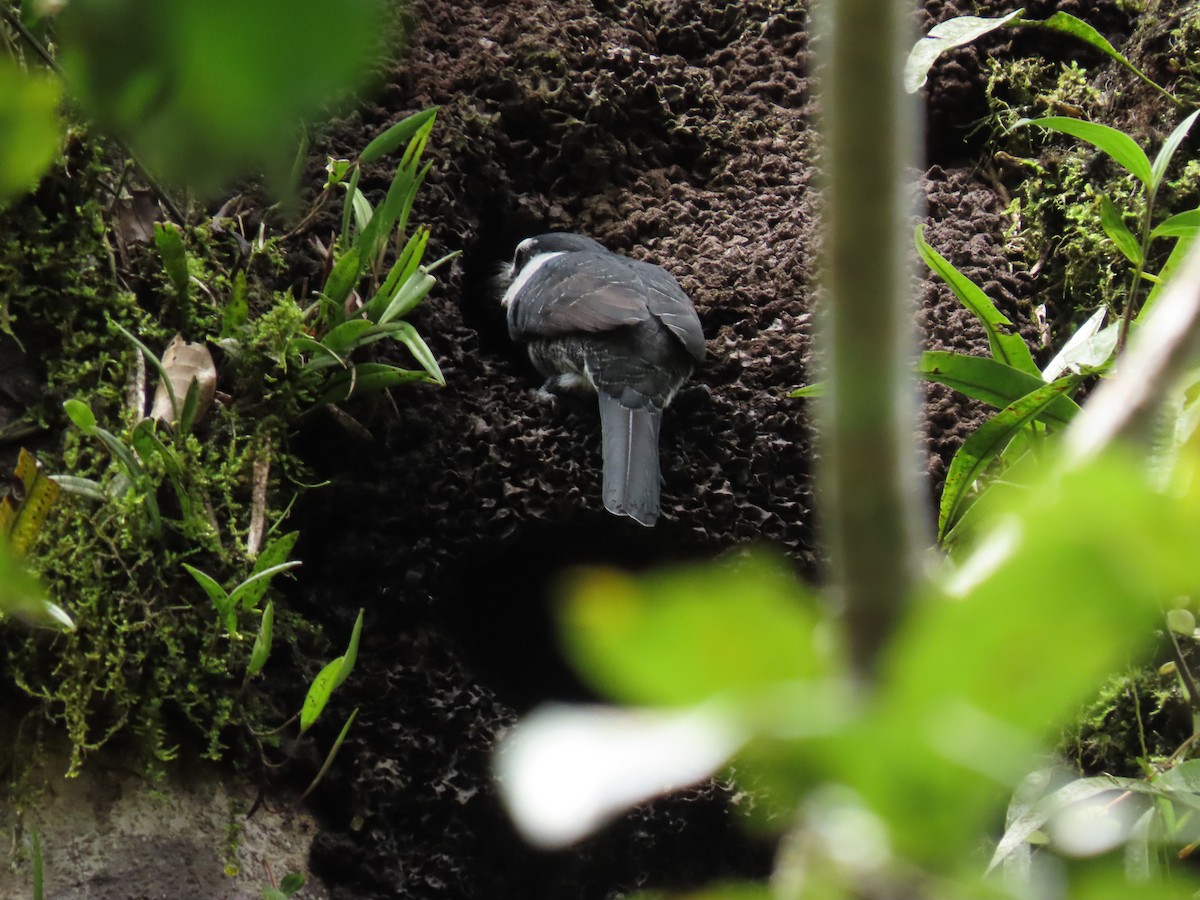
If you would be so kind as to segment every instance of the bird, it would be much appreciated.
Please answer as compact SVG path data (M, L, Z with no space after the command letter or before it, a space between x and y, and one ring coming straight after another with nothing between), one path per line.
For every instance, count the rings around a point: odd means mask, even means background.
M598 396L603 464L603 505L612 514L629 517L643 526L653 526L660 515L659 433L663 412L705 354L705 339L696 309L673 275L657 265L613 253L591 237L567 232L552 232L523 239L498 277L511 340L527 343L530 360L546 381L543 389L556 395L575 390Z

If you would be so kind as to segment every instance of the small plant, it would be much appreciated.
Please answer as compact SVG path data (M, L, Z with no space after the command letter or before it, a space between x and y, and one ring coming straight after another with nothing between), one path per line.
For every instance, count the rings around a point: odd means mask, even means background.
M280 879L278 886L267 886L262 889L262 900L284 900L295 895L304 887L306 880L303 874L295 872L290 872Z

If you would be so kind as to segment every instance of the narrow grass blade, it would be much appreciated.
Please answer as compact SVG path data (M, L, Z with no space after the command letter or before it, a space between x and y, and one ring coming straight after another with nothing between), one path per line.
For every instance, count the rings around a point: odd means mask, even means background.
M904 88L909 93L915 93L925 84L929 71L939 56L946 51L969 43L1016 20L1023 13L1023 8L996 18L987 18L971 16L956 17L935 25L926 36L916 42L905 63L903 79Z
M420 265L430 234L429 229L423 226L415 231L397 257L387 276L375 297L366 305L367 317L377 322L400 286L408 280Z
M173 419L178 420L179 400L172 385L172 378L158 355L138 338L118 323L110 320L112 327L133 344L135 348L141 352L148 363L155 371L168 393Z
M58 484L63 491L90 499L95 501L106 502L109 498L99 483L92 479L63 475L53 475L49 478Z
M1165 177L1166 171L1172 158L1200 113L1198 109L1185 118L1173 131L1163 144L1153 163L1152 174L1151 193L1155 193Z
M1040 377L1040 372L1029 349L1011 321L1001 313L983 291L930 246L924 239L922 226L918 226L915 236L916 247L926 264L947 283L961 303L977 317L987 334L990 350L994 359L1011 367Z
M1037 417L1046 407L1077 387L1081 380L1080 376L1068 376L1043 386L1008 406L970 435L952 459L942 494L939 512L938 539L942 540L957 520L975 482L1018 432Z
M302 803L318 785L325 776L332 765L356 718L359 708L355 707L334 742L323 764L315 777L295 803Z
M368 163L393 152L408 143L416 132L423 126L434 121L439 107L433 107L411 115L394 124L370 141L360 155L360 162Z
M338 242L343 249L348 249L351 245L351 234L350 230L354 196L356 195L358 183L361 175L361 166L354 165L344 201L340 233Z
M1102 226L1105 232L1124 256L1136 266L1143 264L1143 257L1140 243L1127 226L1120 214L1108 196L1104 194L1100 201L1100 216Z
M1150 190L1153 183L1153 174L1151 164L1145 152L1127 135L1112 127L1075 118L1058 116L1032 120L1020 119L1014 127L1031 125L1075 137L1091 144L1107 154L1130 173L1139 179Z
M918 373L924 380L943 384L968 396L986 403L998 409L1003 409L1044 385L1043 378L1018 370L989 358L972 356L946 351L926 351L921 356ZM1037 415L1037 420L1051 426L1064 428L1080 410L1079 406L1067 396L1062 396L1051 403Z

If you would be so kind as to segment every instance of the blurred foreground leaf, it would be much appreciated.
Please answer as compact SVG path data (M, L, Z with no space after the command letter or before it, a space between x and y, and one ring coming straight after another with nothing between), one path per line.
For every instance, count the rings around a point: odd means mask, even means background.
M57 79L37 74L22 72L6 58L0 58L0 207L33 188L58 153L61 132L58 109L61 96L61 86Z
M329 107L362 85L379 48L383 9L377 0L211 0L203 3L163 3L156 0L73 0L61 13L62 64L72 91L80 98L90 116L125 139L151 170L174 182L186 184L203 193L212 193L230 178L262 170L273 184L285 184L292 163L299 124L331 111Z

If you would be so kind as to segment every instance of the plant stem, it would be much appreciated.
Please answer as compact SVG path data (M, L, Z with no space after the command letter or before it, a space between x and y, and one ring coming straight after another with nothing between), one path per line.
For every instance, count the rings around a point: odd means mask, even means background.
M1133 320L1136 296L1143 275L1146 255L1149 247L1152 216L1155 196L1153 192L1147 194L1145 209L1141 225L1139 262L1135 266L1127 293L1115 349L1115 353L1118 357L1124 349L1130 328Z
M880 651L895 627L918 573L921 539L916 448L913 439L917 405L911 363L916 354L912 331L914 308L909 289L912 271L912 206L908 169L915 166L916 103L903 92L901 80L914 4L887 0L827 0L822 7L824 30L821 89L826 180L824 283L829 292L823 325L830 388L821 407L822 484L829 524L832 592L843 606L852 659L860 675L873 675Z

